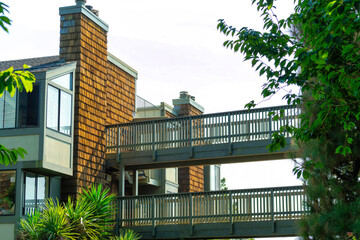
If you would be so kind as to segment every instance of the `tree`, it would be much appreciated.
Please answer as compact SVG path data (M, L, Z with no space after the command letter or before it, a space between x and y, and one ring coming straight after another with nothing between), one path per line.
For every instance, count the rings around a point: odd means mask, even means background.
M219 20L218 29L227 36L231 35L234 39L224 42L224 46L245 54L245 60L250 60L260 75L265 75L267 81L262 90L263 98L269 98L281 89L296 85L300 93L288 92L283 97L289 105L301 107L300 126L287 125L272 135L272 142L268 147L271 152L285 146L284 132L292 133L300 147L303 163L294 169L294 173L305 180L305 188L310 214L301 224L301 234L306 239L334 239L338 237L347 237L347 232L360 233L360 185L359 181L360 161L360 131L358 127L360 123L360 56L359 48L360 28L360 0L297 0L295 6L294 13L285 19L278 19L273 0L252 0L262 15L264 22L264 31L258 31L244 27L239 30L226 24L224 20ZM300 35L296 37L290 32L298 27ZM252 100L246 107L250 108L256 105ZM275 119L284 113L273 113Z
M33 83L35 82L35 78L33 74L28 71L20 70L15 71L12 67L4 71L0 71L0 96L1 98L5 91L9 92L11 97L13 97L16 91L16 90L21 91L31 92L33 88ZM26 150L20 147L19 148L9 149L4 146L0 144L0 164L4 164L6 165L16 163L19 155L22 159L27 154ZM11 24L11 20L4 14L8 13L8 6L0 1L0 26L5 32L9 32L7 26ZM24 69L28 68L28 66L24 65Z

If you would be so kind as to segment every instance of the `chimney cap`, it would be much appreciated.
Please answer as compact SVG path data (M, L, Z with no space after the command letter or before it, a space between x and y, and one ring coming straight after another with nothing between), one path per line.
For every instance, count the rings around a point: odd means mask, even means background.
M86 4L86 0L75 0L77 6L84 6Z

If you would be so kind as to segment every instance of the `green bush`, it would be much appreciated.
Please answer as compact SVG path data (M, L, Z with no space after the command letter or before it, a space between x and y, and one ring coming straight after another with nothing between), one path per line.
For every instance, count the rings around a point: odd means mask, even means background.
M68 239L72 240L79 239L85 240L86 239L113 239L136 240L140 238L137 234L130 230L123 231L119 237L112 237L113 226L112 222L114 214L113 213L112 203L115 199L115 195L112 194L108 195L108 190L103 190L101 184L97 187L93 186L91 188L83 189L83 193L80 194L77 201L73 201L69 198L67 203L61 204L58 201L48 200L45 205L42 211L36 211L25 218L20 220L20 227L18 237L21 240L59 240Z

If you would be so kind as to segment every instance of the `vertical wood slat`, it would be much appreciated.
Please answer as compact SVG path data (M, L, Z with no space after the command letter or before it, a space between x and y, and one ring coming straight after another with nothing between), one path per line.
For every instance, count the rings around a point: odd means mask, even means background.
M203 223L248 221L269 221L297 219L307 213L304 204L304 192L300 185L295 187L265 188L261 189L237 190L175 194L143 196L120 197L118 200L119 212L117 218L118 226L144 226L148 225L152 226L155 232L156 225L188 224L192 227L194 224Z
M185 117L146 121L139 123L129 123L106 126L106 146L107 152L115 152L119 146L120 152L127 151L139 151L159 149L174 147L184 147L189 146L191 141L193 145L217 144L233 142L237 142L266 139L270 138L271 134L287 124L299 125L298 113L300 110L293 107L284 106L277 107L222 113L201 115L194 117ZM282 109L284 112L284 116L275 121L269 116L269 112L279 113Z

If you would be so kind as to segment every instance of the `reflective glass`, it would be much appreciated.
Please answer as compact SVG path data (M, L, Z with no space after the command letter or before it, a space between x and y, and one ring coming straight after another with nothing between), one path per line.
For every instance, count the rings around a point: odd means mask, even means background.
M58 131L59 118L59 90L49 85L48 86L47 108L47 127L52 129Z
M15 178L16 180L16 171L0 171L0 215L11 215L15 214L15 203L16 183Z
M27 93L24 91L19 94L18 113L18 127L38 126L39 114L39 85L34 85L33 91L31 93Z
M70 74L64 75L60 77L54 79L51 81L67 89L72 90L72 73Z
M65 92L61 91L60 112L60 132L69 135L71 134L71 123L72 117L71 119L72 103L72 99L71 95Z

